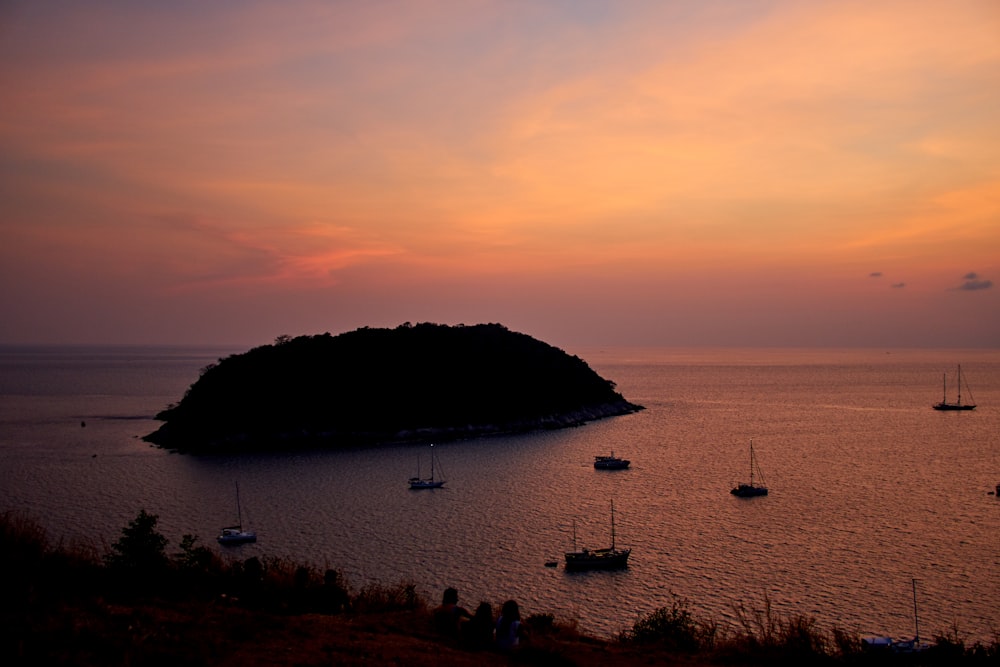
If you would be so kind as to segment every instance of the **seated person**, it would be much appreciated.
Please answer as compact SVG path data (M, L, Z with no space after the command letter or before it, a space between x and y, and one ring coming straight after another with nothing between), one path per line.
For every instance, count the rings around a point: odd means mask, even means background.
M469 620L471 616L467 610L458 605L458 593L456 589L449 587L444 592L441 605L433 609L433 618L436 629L442 634L447 636L458 637L462 623Z

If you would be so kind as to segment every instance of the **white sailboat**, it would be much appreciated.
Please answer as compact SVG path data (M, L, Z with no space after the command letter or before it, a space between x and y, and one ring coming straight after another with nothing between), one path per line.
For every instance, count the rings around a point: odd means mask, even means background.
M927 643L921 641L920 637L917 601L917 578L912 578L912 585L914 626L914 638L898 640L888 636L871 636L862 638L862 644L868 651L886 651L896 653L916 653L925 651L930 647Z
M251 543L257 540L256 532L248 530L244 530L242 522L242 515L240 499L238 482L236 482L236 500L238 521L236 525L232 526L222 527L220 535L216 538L220 544L227 545L236 545L244 543Z

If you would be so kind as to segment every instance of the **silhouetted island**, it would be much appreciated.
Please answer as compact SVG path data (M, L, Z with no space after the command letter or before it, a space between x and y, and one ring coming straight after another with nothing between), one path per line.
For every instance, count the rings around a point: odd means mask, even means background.
M163 447L188 452L257 451L321 447L332 448L365 444L436 441L575 426L598 419L641 411L616 391L614 383L599 376L582 359L524 334L511 331L499 324L448 325L407 323L395 328L364 328L334 336L329 334L279 338L276 342L225 358L205 368L180 402L155 415L165 424L143 439Z

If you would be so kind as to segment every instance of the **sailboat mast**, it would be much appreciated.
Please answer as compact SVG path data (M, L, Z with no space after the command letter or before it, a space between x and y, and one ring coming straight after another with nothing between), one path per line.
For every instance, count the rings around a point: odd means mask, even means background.
M961 379L961 367L959 363L958 368L958 376L957 381L958 379L957 401L957 405L961 405L961 388L962 384Z
M749 461L750 469L750 486L753 487L753 472L754 468L752 438L750 444L750 463Z
M613 551L615 548L615 523L614 510L613 499L611 502L611 547Z
M433 483L434 479L434 459L433 444L430 445L431 451L431 468L430 479Z
M238 516L238 524L240 532L244 531L243 530L242 524L241 507L239 491L238 481L235 482L236 493L236 497Z

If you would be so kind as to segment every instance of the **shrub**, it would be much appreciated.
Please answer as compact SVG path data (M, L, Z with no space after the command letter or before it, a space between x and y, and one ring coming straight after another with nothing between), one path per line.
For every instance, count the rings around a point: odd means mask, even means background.
M415 584L407 582L402 582L393 586L385 586L374 583L366 585L355 597L353 601L353 609L359 612L374 612L408 610L417 609L425 604L416 592Z
M675 597L670 605L658 608L648 615L640 617L633 625L631 630L622 632L618 638L623 641L641 644L657 644L670 650L693 652L711 647L714 643L717 628L714 623L707 623L696 620L690 612L688 600Z
M204 546L195 546L199 538L190 534L185 534L182 538L180 545L181 552L174 556L174 561L181 571L189 573L195 573L206 574L219 567L218 557L210 549Z
M167 539L155 529L159 517L141 509L137 517L124 528L118 541L111 546L111 552L105 556L106 563L113 568L135 573L149 574L164 569L168 562L165 550Z
M525 623L530 627L533 632L546 633L553 631L554 621L554 615L547 613L535 613L530 615L525 619Z

